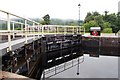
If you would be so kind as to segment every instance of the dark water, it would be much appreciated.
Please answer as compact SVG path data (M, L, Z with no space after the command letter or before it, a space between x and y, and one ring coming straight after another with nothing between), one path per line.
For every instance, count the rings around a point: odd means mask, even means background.
M67 70L52 77L53 78L118 78L118 57L105 56L101 56L98 58L93 57L89 57L89 55L84 55L84 62L80 64L80 73L79 75L75 74L77 73L77 66L73 67L72 68Z
M112 56L120 56L120 46L119 39L117 38L85 38L82 42L83 47L82 45L82 47L84 52L91 54L95 54L99 56L99 55Z
M72 78L70 79L75 78L104 78L104 80L110 80L105 78L116 78L120 77L118 75L119 72L118 67L118 56L120 55L119 52L120 47L119 45L118 38L92 38L94 39L90 38L83 38L82 43L83 46L82 47L83 51L88 54L84 54L84 62L80 64L79 68L79 72L80 74L78 75L76 74L78 69L78 65L71 68L58 74L51 77L52 78ZM92 55L97 57L91 57L88 55ZM74 60L77 62L77 59Z

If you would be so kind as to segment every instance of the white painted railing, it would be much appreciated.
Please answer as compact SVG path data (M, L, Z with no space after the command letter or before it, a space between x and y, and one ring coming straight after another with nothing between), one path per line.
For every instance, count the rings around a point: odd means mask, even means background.
M20 36L25 37L25 44L27 44L28 36L33 36L35 39L35 35L38 35L37 39L38 38L42 35L51 34L84 34L84 29L85 31L84 27L76 26L70 26L54 25L41 25L40 23L26 18L13 14L12 13L1 10L0 11L1 12L5 14L6 14L7 19L4 19L0 18L0 21L5 21L3 22L7 23L6 29L4 30L1 29L0 32L0 36L4 36L4 35L8 36L8 42L9 48L8 46L8 51L11 51L12 49L11 44L11 40L15 38L16 36ZM13 16L24 21L23 23L21 22L13 21L11 17L12 16ZM15 25L18 24L20 25L20 30L16 30ZM12 35L12 39L11 37Z

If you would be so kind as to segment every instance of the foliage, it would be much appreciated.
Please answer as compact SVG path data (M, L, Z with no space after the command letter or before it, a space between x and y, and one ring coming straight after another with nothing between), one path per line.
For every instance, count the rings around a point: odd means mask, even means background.
M105 15L104 14L103 19L106 23L108 20L108 12L110 11L104 11Z
M99 12L95 11L94 13L93 11L93 16L99 16L100 15Z
M96 26L101 27L102 30L109 30L110 32L110 29L105 29L108 28L112 28L112 32L116 33L117 32L120 30L120 12L117 14L114 13L108 14L109 11L105 11L105 15L102 15L97 12L95 12L89 13L91 12L87 13L87 14L84 21L84 25L87 31L90 31L87 29L91 29L89 28L92 27L94 27L94 25L92 26L91 25L91 23L90 25L91 21L95 21L93 22L97 24L95 24Z
M43 21L39 22L43 25L49 25L50 23L50 17L48 13L47 16L46 14L43 18Z
M15 28L15 30L21 30L21 28Z
M40 24L45 25L45 21L41 20L40 23Z
M108 22L112 23L111 24L111 27L114 33L118 32L117 31L117 18L118 18L116 14L110 14L108 18Z
M94 17L94 21L95 21L97 25L103 29L103 22L104 24L103 17L100 15Z
M85 27L86 32L89 32L90 28L90 27L94 27L98 26L96 22L93 20L94 21L89 21L89 22L84 24L83 26Z
M88 21L94 20L94 17L92 15L88 16L89 14L89 12L84 21L84 23L90 22Z
M98 12L94 12L90 13L91 12L87 13L87 15L84 21L84 24L83 24L86 30L87 33L90 29L90 27L98 27L96 26L102 27L103 25L103 21L104 23L103 18Z
M104 28L102 32L105 33L112 33L112 28L105 28L105 30Z
M115 30L117 33L120 29L120 12L118 12L117 17L117 24L115 28Z
M89 32L89 30L91 26L90 27L89 23L85 23L83 26L85 27L85 31L88 32Z
M110 28L111 27L111 23L107 22L104 22L103 25L104 30L106 28Z

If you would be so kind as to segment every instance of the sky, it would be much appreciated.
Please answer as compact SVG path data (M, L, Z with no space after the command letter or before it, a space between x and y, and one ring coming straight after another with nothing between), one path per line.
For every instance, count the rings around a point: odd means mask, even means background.
M80 19L83 20L84 20L85 16L86 16L87 12L92 12L97 11L102 14L104 14L105 9L106 10L110 12L108 13L117 13L118 11L118 3L120 0L0 0L0 10L2 10L7 11L20 16L30 18L42 18L44 15L49 14L51 18L69 19L71 19L78 20L79 14L79 10L78 6L79 2L81 4L80 11ZM2 17L1 15L0 17Z

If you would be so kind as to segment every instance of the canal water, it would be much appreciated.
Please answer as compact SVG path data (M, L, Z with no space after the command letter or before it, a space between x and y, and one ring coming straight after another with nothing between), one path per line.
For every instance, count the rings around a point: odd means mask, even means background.
M118 68L119 66L118 65L119 61L118 63L119 56L118 58L119 54L119 51L120 47L118 42L118 38L98 38L94 39L90 38L86 38L88 39L84 39L82 43L83 43L84 46L82 46L83 48L84 53L85 51L84 58L84 62L79 65L79 75L77 75L78 65L71 68L58 74L53 76L50 80L55 79L62 79L60 78L67 80L65 79L70 80L68 79L73 80L88 80L86 79L91 80L118 80L119 74L118 75L119 71ZM77 62L77 59L76 60Z
M73 67L72 68L58 74L52 77L53 78L118 78L118 57L104 56L100 56L99 58L95 57L89 57L89 55L85 54L84 57L84 62L80 64L79 69L79 73L81 74L77 75L76 72L77 74L77 66Z

